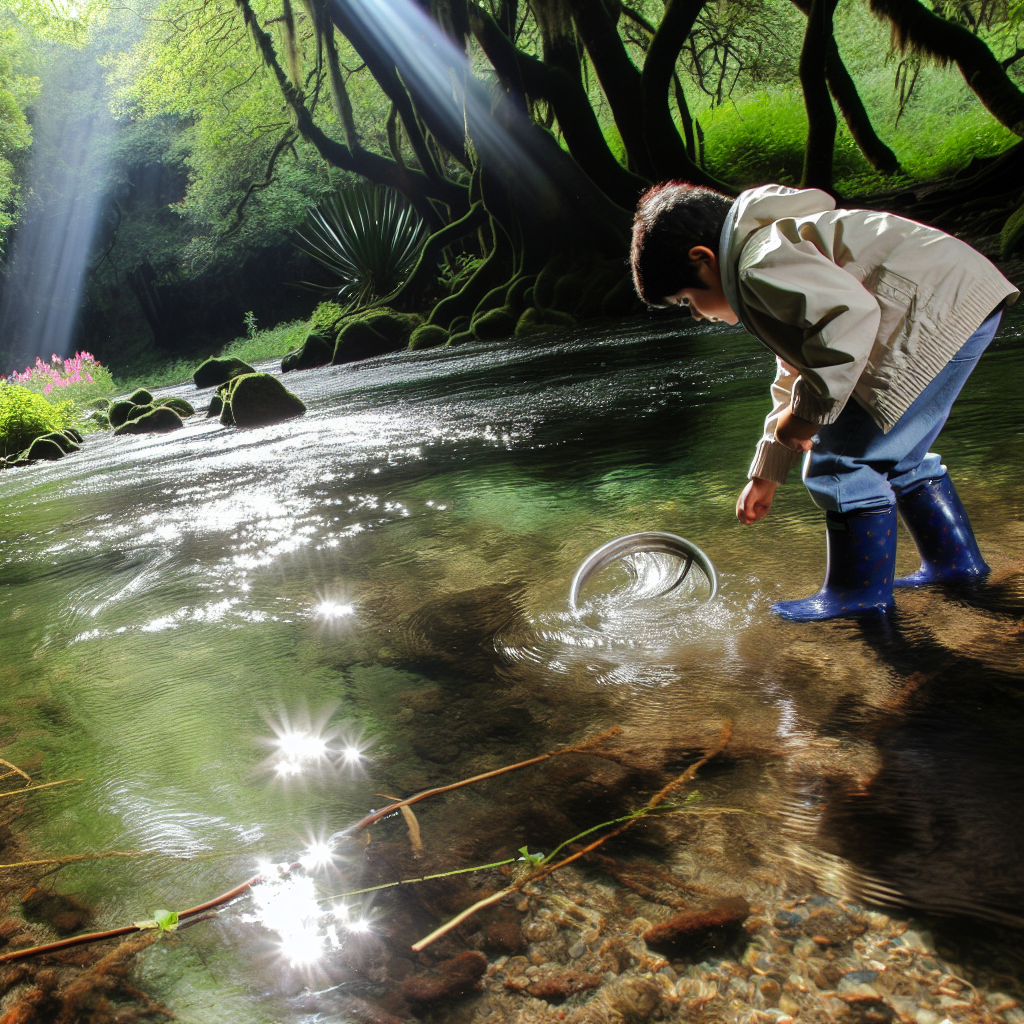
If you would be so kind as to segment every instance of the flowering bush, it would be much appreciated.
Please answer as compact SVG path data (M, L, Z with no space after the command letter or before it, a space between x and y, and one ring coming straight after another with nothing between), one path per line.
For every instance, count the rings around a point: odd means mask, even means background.
M71 399L53 404L40 394L32 392L23 386L0 381L0 456L14 455L27 447L35 438L68 427L75 417L75 403Z
M22 373L13 372L9 381L50 399L74 399L80 406L97 397L107 397L117 390L110 372L86 352L76 352L74 357L65 359L55 354L49 363L37 358L34 366L30 366Z

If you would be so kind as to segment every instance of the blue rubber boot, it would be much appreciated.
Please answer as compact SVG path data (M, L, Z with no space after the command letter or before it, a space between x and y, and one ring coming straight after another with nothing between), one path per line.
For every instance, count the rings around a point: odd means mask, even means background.
M781 617L790 621L804 622L882 613L893 607L893 583L896 542L896 509L892 507L883 512L826 513L827 563L825 583L819 593L804 599L778 602L772 605L772 610Z
M928 480L898 497L898 508L919 552L922 563L918 570L895 581L896 587L915 587L932 583L976 580L987 575L990 570L980 552L966 512L948 475Z

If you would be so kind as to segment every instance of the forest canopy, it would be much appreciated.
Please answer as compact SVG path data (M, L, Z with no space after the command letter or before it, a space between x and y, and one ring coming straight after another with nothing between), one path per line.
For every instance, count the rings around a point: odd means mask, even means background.
M82 330L95 347L137 358L152 343L168 351L231 336L247 311L264 324L300 314L316 300L286 283L318 273L293 245L310 209L358 180L397 189L428 228L419 264L392 303L429 314L430 322L449 332L491 309L520 309L526 295L539 307L593 314L623 312L633 300L624 284L623 258L635 199L650 183L671 176L732 191L767 180L825 188L841 198L898 192L1018 146L1024 126L1024 0L775 0L152 0L135 3L14 0L0 20L0 230L10 232L20 214L46 198L31 173L32 131L44 107L90 87L57 74L61 64L98 66L102 85L88 94L110 123L103 169L90 171L105 204L91 262ZM1021 201L1011 188L992 196L983 230L997 230Z

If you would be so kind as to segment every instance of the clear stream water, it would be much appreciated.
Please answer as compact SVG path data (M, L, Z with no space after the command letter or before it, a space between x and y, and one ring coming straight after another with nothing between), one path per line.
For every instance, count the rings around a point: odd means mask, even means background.
M91 436L73 458L0 474L0 755L29 769L36 780L83 779L33 797L23 823L33 847L48 855L143 849L147 856L66 867L55 886L95 907L97 925L117 925L205 901L250 875L259 860L292 860L307 846L397 796L513 762L618 724L628 745L665 766L712 742L724 717L734 722L730 753L706 782L709 798L773 809L758 841L784 850L812 876L830 854L863 886L923 908L1018 924L1024 917L1024 882L1019 844L1024 518L1024 332L1020 315L1006 324L961 397L940 443L994 574L978 593L906 592L888 623L784 624L768 614L770 601L816 590L825 561L820 517L796 478L781 491L767 521L740 527L732 511L768 402L771 358L736 329L667 319L560 336L527 346L496 345L408 354L286 377L310 409L303 419L243 432L197 416L175 435L140 437ZM146 955L145 982L186 1021L301 1020L302 1008L287 1001L305 983L245 902ZM456 800L419 806L430 863L442 870L540 847L613 815L603 806L548 807L529 769ZM587 591L582 621L568 615L568 585L583 556L608 539L648 528L675 531L702 546L721 572L720 598L704 606L688 586L657 600L644 588L667 567L648 559L637 582L612 568ZM361 875L357 857L330 884L356 888ZM473 846L465 830L490 815L494 832ZM901 534L899 569L916 566L909 537ZM186 386L174 389L202 409L207 397ZM383 831L402 841L401 820Z

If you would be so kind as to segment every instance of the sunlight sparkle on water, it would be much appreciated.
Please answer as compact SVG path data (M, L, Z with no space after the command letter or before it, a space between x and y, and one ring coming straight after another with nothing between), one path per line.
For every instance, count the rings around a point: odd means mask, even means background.
M256 912L245 919L260 924L280 937L279 949L293 966L308 966L318 961L325 952L325 935L320 932L319 923L323 913L316 899L313 879L301 874L289 873L274 877L275 869L261 864L260 871L265 873L264 880L253 888L252 895Z
M354 612L354 606L351 604L347 604L325 599L318 604L315 609L315 613L318 618L330 621L351 616Z
M305 870L312 871L331 864L334 859L334 849L327 843L320 840L311 844L304 854L300 857L299 862Z

